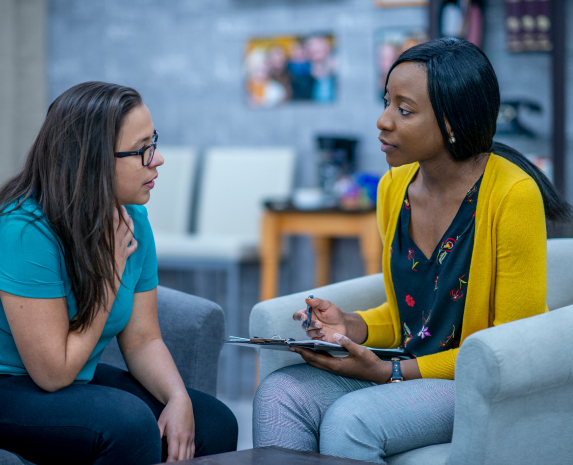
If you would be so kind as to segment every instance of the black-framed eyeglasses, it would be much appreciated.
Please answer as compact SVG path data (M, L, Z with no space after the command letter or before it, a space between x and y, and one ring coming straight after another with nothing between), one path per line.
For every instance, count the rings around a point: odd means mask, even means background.
M114 157L120 158L138 155L142 157L142 166L148 166L152 162L155 152L157 144L158 138L158 132L155 130L152 137L152 144L144 146L140 149L136 151L126 152L116 152Z

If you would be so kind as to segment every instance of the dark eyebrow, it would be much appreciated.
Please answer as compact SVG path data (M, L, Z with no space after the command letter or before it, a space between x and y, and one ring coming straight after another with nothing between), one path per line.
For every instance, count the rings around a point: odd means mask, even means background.
M416 101L411 98L401 95L397 95L396 98L409 101L415 105L417 105Z
M153 134L150 136L148 136L143 138L139 140L133 145L135 151L141 148L145 145L147 145L146 143L147 141L152 139L153 138Z

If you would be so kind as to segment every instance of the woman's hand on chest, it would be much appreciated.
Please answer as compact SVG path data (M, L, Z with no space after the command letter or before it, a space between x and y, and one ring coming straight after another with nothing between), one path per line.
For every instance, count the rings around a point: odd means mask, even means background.
M114 236L115 258L117 270L120 277L122 276L125 269L127 260L137 249L138 244L134 236L134 222L124 206L121 206L114 210Z

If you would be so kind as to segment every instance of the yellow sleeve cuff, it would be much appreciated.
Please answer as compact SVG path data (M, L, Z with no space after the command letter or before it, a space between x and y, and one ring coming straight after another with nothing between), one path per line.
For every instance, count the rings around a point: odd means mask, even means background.
M430 355L418 357L417 359L418 365L422 378L447 379L454 379L455 363L459 349L457 348Z
M379 307L364 311L360 311L354 312L361 315L365 322L368 328L368 336L362 345L363 345L375 348L389 348L396 344L396 337L388 303L386 302Z

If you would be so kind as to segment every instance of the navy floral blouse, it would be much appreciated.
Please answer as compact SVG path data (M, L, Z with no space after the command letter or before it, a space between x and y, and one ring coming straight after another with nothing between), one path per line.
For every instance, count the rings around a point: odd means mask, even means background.
M483 174L473 187L469 190L454 219L431 256L428 260L411 238L409 232L411 213L407 190L398 221L391 250L391 267L392 279L397 300L402 330L402 346L415 356L423 356L458 347L460 338L474 242L476 205Z

